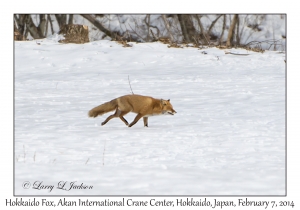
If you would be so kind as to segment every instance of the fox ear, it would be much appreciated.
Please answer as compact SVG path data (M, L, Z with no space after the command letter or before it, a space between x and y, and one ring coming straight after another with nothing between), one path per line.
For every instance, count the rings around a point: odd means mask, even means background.
M161 103L164 107L166 104L165 100L161 99Z
M170 102L170 99L166 100L169 102Z

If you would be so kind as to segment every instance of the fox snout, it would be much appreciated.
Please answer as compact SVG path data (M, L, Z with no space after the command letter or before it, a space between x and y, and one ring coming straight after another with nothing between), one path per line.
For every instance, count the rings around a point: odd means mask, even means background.
M168 114L173 115L176 113L178 113L173 109L169 111L167 111Z

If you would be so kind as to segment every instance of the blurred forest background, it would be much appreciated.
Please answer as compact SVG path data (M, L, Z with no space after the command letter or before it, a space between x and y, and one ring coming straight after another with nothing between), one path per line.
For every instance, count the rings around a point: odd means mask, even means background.
M132 14L31 14L14 14L14 40L29 40L58 37L60 35L62 42L83 43L105 39L119 42L125 47L130 47L130 42L149 42L160 41L166 44L170 47L180 47L184 46L193 47L215 46L221 48L241 47L256 51L273 50L285 51L286 45L286 14Z

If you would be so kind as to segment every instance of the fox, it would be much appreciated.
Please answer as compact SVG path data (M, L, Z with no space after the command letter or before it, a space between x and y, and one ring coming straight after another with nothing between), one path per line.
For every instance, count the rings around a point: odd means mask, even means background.
M152 116L161 115L173 115L177 113L173 108L172 104L170 103L170 99L166 100L160 99L156 99L152 97L148 96L136 95L125 95L120 97L119 97L95 107L88 112L88 117L96 117L115 110L115 113L106 118L106 120L101 123L102 126L106 124L110 120L118 117L124 122L126 126L131 127L134 125L143 117L144 127L148 127L148 117ZM124 117L127 113L132 112L137 114L133 121L129 124Z

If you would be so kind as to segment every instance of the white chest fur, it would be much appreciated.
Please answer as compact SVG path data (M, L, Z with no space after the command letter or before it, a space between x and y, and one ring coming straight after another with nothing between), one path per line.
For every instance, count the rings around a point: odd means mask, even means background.
M149 117L156 116L163 115L163 113L155 113L153 114L146 115L143 117Z

